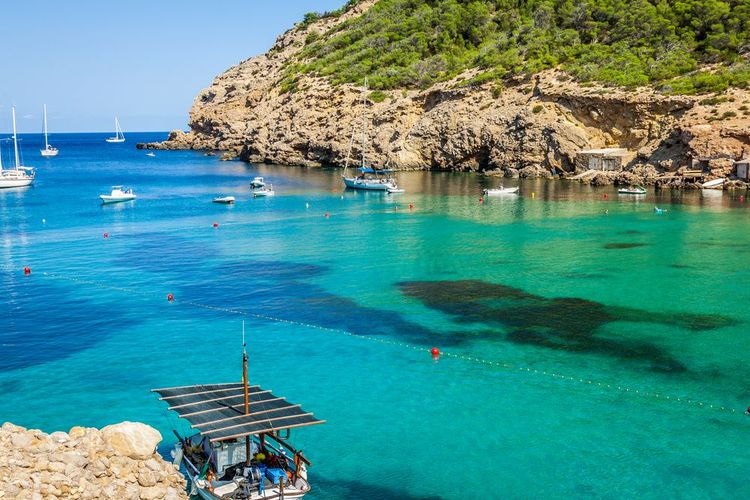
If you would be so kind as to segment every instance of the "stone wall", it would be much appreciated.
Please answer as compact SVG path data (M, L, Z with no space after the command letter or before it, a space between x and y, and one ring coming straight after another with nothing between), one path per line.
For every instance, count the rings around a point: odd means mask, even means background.
M0 499L99 499L103 498L127 500L187 499L185 477L155 451L162 437L158 431L142 423L124 422L101 429L74 427L68 432L55 432L47 434L39 430L27 429L6 422L0 429Z

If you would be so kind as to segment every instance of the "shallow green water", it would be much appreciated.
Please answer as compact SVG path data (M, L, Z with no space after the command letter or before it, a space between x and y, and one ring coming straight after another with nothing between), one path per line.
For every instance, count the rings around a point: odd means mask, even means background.
M615 190L548 181L523 181L519 198L478 200L481 187L493 183L472 175L405 173L399 176L408 193L394 196L341 191L339 172L225 163L190 152L159 153L151 160L129 146L107 146L95 136L62 136L60 158L39 165L38 186L23 192L0 192L0 281L1 419L50 431L78 425L100 426L127 419L145 421L159 428L170 445L172 424L186 430L148 390L155 387L240 380L240 324L245 318L249 335L251 380L301 404L328 423L294 432L294 440L315 464L310 471L316 498L639 497L716 498L750 494L747 482L748 380L749 206L736 195L667 192L640 200L618 197ZM116 182L133 184L140 198L133 204L101 208L95 196ZM274 199L249 199L248 180L259 173L272 179L278 194ZM211 197L231 193L239 198L234 208L210 204ZM428 352L438 345L446 354L435 363ZM284 322L239 315L237 311L261 314ZM20 271L27 264L33 269L29 278ZM177 297L171 305L164 298L170 291ZM670 209L654 215L654 204Z

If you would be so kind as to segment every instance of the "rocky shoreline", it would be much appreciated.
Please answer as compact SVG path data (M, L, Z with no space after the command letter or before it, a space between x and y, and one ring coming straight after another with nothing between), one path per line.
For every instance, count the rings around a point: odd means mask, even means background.
M622 184L636 183L671 188L690 188L698 185L694 178L680 173L700 163L702 182L734 176L733 162L750 155L750 90L734 89L713 96L685 96L664 94L650 88L625 89L578 83L559 70L547 70L531 77L505 82L470 83L477 73L474 69L423 90L401 89L369 94L366 102L371 131L368 158L372 164L404 170L439 170L468 171L513 177L579 177L587 169L576 159L580 151L622 147L630 155L620 171L580 177L583 182ZM280 36L269 52L246 60L224 72L196 97L190 112L189 132L173 131L164 143L139 144L138 148L214 150L225 151L224 159L237 158L247 162L303 166L345 166L353 132L360 122L363 110L361 88L349 84L333 85L325 78L299 74L297 87L285 90L281 84L287 64L297 61L311 36L316 39L370 8L377 0L363 0L339 17L326 17L310 24L298 25ZM740 190L748 185L742 180L726 184ZM360 154L356 140L350 153L355 157Z
M3 424L0 431L0 499L89 499L110 498L140 500L170 500L187 499L185 477L155 451L162 437L158 431L142 423L124 422L99 429L94 428L72 427L69 432L55 432L47 434L39 430L27 429L8 423Z

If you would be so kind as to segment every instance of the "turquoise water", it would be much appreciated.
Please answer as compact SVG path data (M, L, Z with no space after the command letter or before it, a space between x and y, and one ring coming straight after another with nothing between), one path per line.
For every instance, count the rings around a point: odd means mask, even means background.
M618 196L613 189L543 181L522 182L520 198L477 200L486 180L467 174L402 173L405 195L392 196L342 191L338 171L249 165L191 152L158 152L154 159L133 148L136 141L162 139L162 134L131 134L123 145L105 144L102 135L54 135L61 156L47 161L36 156L35 135L23 140L27 161L38 168L38 182L32 190L0 192L0 348L0 419L52 431L78 425L101 426L127 419L145 421L163 432L165 452L173 440L171 426L187 429L149 392L150 388L241 379L241 320L247 321L251 381L298 402L328 423L293 432L293 438L315 465L309 471L316 498L407 498L657 497L710 498L748 495L747 406L750 402L748 359L750 206L736 194L666 193L639 201ZM135 202L102 208L96 198L113 184L133 185L139 197ZM255 174L269 177L278 192L275 198L251 199L248 183ZM223 193L237 196L236 206L213 205L210 199ZM428 349L438 345L445 354L434 363ZM654 204L670 209L654 215Z

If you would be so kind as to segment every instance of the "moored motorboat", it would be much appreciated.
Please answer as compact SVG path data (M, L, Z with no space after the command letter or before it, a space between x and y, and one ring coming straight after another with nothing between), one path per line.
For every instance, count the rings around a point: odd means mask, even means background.
M232 204L236 201L234 196L226 196L224 197L219 197L212 199L213 203L224 204Z
M726 181L726 178L718 178L720 179L716 179L709 181L706 182L701 185L702 189L723 189L723 186Z
M517 194L519 190L519 187L514 187L506 188L502 186L500 188L490 189L484 189L483 192L486 196L495 196L506 195Z
M178 441L172 453L175 466L182 467L192 486L191 495L198 495L205 500L232 499L300 499L312 490L307 477L307 467L311 465L310 461L288 443L291 429L324 423L300 407L257 386L250 386L248 382L247 355L243 342L243 382L233 383L207 384L154 389L178 416L187 420L197 433L191 436L182 436L174 429Z
M145 156L150 157L154 157L157 155L153 152L149 152L145 154L147 155Z
M260 188L253 191L253 196L256 197L267 197L274 196L275 192L272 185L267 185L265 186Z
M113 186L110 194L108 195L103 194L99 196L103 204L115 203L129 201L136 199L136 196L134 192L131 188L125 188L122 186Z
M390 194L401 194L405 192L405 190L396 186L394 187L389 187L386 191Z
M646 189L640 186L628 186L630 187L617 189L619 194L636 195L644 195L647 193Z
M250 184L252 188L261 188L266 186L265 182L263 177L254 177Z

